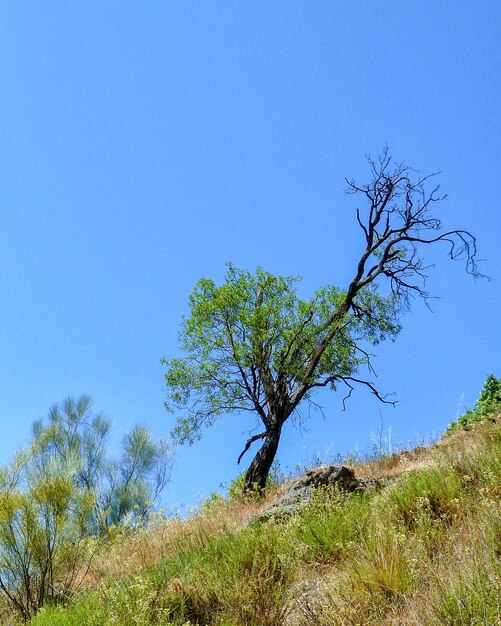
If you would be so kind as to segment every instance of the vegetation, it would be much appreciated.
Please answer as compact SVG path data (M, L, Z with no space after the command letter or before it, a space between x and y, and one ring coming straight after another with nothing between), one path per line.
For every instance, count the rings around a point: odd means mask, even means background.
M402 315L413 295L427 299L423 286L426 268L420 256L420 248L445 241L452 259L464 258L468 273L478 277L475 238L465 230L444 231L430 209L444 197L425 189L430 176L416 177L406 165L393 165L386 150L377 162L370 161L372 180L363 186L348 180L348 193L361 195L368 205L365 214L356 209L364 244L353 278L345 290L328 285L304 300L297 293L298 278L274 276L259 268L254 274L229 265L223 286L202 278L190 297L190 314L184 321L180 342L186 356L166 361L167 409L180 412L172 435L178 442L190 442L225 412L251 412L264 430L248 438L238 462L256 441L263 441L248 469L231 483L226 497L214 495L186 520L154 513L151 506L169 479L171 452L165 442L152 440L149 431L138 425L123 438L120 459L107 456L110 421L93 411L90 397L70 398L52 408L46 421L35 422L33 442L0 472L0 626L28 623L32 626L288 626L407 625L411 626L488 625L501 623L501 501L501 380L489 375L475 407L450 425L446 436L436 444L355 465L364 487L351 494L332 488L318 489L307 504L286 520L257 521L251 515L283 489L272 469L284 425L290 420L302 420L318 389L344 387L348 398L357 384L365 386L382 402L385 398L361 370L373 371L368 348L399 333Z
M64 598L73 587L83 562L81 557L85 551L86 521L94 505L91 494L76 486L70 468L62 464L55 462L42 468L33 463L33 455L30 451L19 454L10 467L3 470L0 476L0 589L25 622L44 605L46 601Z
M136 525L146 517L153 503L169 480L172 454L166 443L161 440L155 442L146 428L137 425L123 437L121 458L115 460L108 457L106 451L109 441L111 422L101 414L92 412L92 399L88 396L83 396L76 400L68 398L50 409L46 425L42 420L35 422L31 463L43 474L55 463L66 469L72 477L74 485L88 493L96 500L87 522L88 533L103 533L116 524Z
M245 520L263 505L250 498L213 498L187 519L152 517L149 526L117 534L103 540L89 539L94 556L79 592L60 604L47 603L30 622L30 626L303 626L394 625L427 626L495 625L501 618L501 570L499 558L501 551L501 432L499 416L494 412L489 419L455 432L433 445L356 466L357 476L379 477L379 486L352 495L332 489L318 490L310 504L288 521L247 524ZM68 567L62 558L61 571Z
M364 214L357 209L357 221L363 235L363 249L356 264L353 278L345 290L327 285L305 301L296 292L298 278L274 276L260 269L253 274L229 265L224 284L219 287L210 279L200 279L190 298L190 314L184 321L181 334L181 346L186 356L163 361L167 367L166 380L168 391L167 409L178 412L177 424L172 434L180 442L192 442L204 426L211 426L220 415L232 412L249 412L253 414L261 431L248 439L238 461L255 442L261 440L262 444L248 467L245 489L263 488L276 455L284 425L291 419L303 419L308 405L314 404L315 391L322 387L345 387L348 397L356 385L366 385L380 400L384 400L372 382L359 373L363 366L373 373L368 348L382 340L395 338L400 328L401 313L408 307L411 295L427 299L422 283L427 268L420 256L422 248L442 242L448 244L450 258L465 257L467 271L477 276L475 237L463 230L443 231L440 222L431 212L434 204L442 199L436 187L429 192L425 188L430 176L414 176L411 169L403 165L393 165L386 150L378 161L370 161L372 179L364 186L348 180L348 193L362 196L367 208Z
M37 422L34 427L34 440L28 449L20 452L9 466L0 470L0 591L25 622L48 602L54 604L68 599L86 576L95 548L95 535L107 536L113 527L135 526L146 519L154 499L168 479L170 456L165 444L153 442L147 430L138 426L124 438L122 456L119 462L107 458L105 447L111 424L101 415L92 413L90 397L85 396L75 401L69 398L49 411L48 424Z
M455 421L448 426L447 433L451 433L461 428L466 428L473 424L484 421L490 418L501 410L501 379L497 378L491 373L484 383L483 388L473 410L468 410Z

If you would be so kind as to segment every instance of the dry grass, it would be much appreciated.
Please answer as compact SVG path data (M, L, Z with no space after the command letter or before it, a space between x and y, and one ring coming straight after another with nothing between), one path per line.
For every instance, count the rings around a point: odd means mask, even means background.
M458 431L437 443L356 467L357 476L394 479L383 488L364 495L322 491L301 514L283 524L243 525L244 521L284 489L282 485L263 502L214 500L203 505L199 513L185 520L158 520L148 528L117 536L98 547L86 585L95 590L67 609L54 609L38 617L33 626L87 626L91 623L101 626L155 626L357 626L494 626L501 623L501 573L499 563L501 551L501 431L499 418L492 423L476 424L467 431Z
M444 455L462 455L471 456L482 444L482 434L486 429L495 428L501 425L501 412L485 423L474 424L463 430L458 430L440 439L436 442L428 445L417 445L410 451L405 450L389 455L383 455L379 458L368 462L355 463L353 466L357 477L375 479L396 478L408 472L417 472L435 465L442 460Z
M411 468L417 479L410 482L409 467L406 455L392 469L402 478L374 499L371 524L365 537L347 552L342 567L332 568L334 581L323 588L321 593L302 599L299 615L294 616L293 626L371 626L496 626L501 624L501 531L500 432L498 419L490 424L477 425L468 432L458 432L434 446L417 451L416 465ZM426 468L425 475L419 474L418 468Z
M237 503L220 500L213 506L208 505L184 520L177 517L166 519L160 516L153 518L148 527L130 532L122 533L96 547L96 551L84 584L89 587L95 586L108 579L117 579L132 576L162 560L173 556L181 542L187 542L202 529L204 534L211 536L238 528L247 518L271 502L277 493L276 489L270 491L264 500L257 502L250 500L242 500Z

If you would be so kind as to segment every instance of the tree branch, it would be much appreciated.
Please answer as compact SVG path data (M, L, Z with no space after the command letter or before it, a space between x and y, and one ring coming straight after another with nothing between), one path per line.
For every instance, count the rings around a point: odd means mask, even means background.
M382 402L386 404L390 404L394 405L398 402L394 401L386 400L387 395L381 396L377 389L375 387L373 383L364 380L349 376L341 376L337 378L342 381L346 384L349 389L348 393L343 399L343 410L345 410L345 405L346 401L351 395L355 387L351 383L361 384L369 388L372 393Z
M256 435L255 435L248 439L243 450L239 456L236 464L240 464L241 459L242 459L245 454L249 449L253 442L258 441L256 440L262 439L267 436L267 431L265 431Z

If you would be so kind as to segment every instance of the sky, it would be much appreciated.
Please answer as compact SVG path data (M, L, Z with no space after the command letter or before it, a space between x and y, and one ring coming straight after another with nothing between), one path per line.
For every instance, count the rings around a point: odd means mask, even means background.
M416 300L396 341L378 345L374 364L381 393L395 393L396 407L383 405L361 388L342 411L342 393L323 393L317 398L325 410L313 414L303 430L286 425L278 454L283 472L353 450L367 450L379 433L405 445L438 436L456 415L473 405L489 372L501 376L499 352L500 268L499 248L500 92L501 4L493 1L350 2L264 1L39 2L19 0L0 4L0 320L0 463L7 463L18 447L29 443L32 423L67 396L93 395L95 409L112 418L115 445L137 422L151 429L155 437L167 437L175 421L163 406L166 394L161 358L179 355L178 333L191 291L202 276L221 282L227 261L253 271L258 265L275 274L303 276L300 291L305 297L326 283L347 287L363 247L354 213L359 200L345 195L345 177L368 181L367 154L377 155L387 143L394 158L426 173L441 170L438 179L448 198L435 208L445 227L468 229L477 237L483 272L494 280L474 280L440 248L427 251L427 259L436 264L426 287L438 297L429 309ZM255 421L240 414L222 417L196 444L177 449L172 479L161 499L166 508L191 506L241 473L235 462Z

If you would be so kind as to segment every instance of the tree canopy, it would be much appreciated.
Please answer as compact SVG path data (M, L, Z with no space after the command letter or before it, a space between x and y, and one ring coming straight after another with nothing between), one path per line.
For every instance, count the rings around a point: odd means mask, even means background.
M366 209L357 209L355 218L366 242L355 266L354 277L344 290L330 285L319 289L310 299L301 299L297 293L298 278L274 276L260 269L253 273L228 265L224 283L218 287L213 280L202 278L189 298L190 313L184 320L180 335L183 357L162 361L168 368L165 376L168 392L166 407L177 414L177 422L172 434L179 442L191 442L200 435L202 426L210 426L222 413L253 412L264 430L248 439L238 461L256 440L264 441L247 470L246 487L262 488L277 451L283 425L290 418L301 418L314 401L316 389L346 387L348 397L357 384L367 386L379 400L385 400L369 378L359 373L364 366L369 374L373 372L368 347L386 339L394 339L401 327L401 314L408 308L413 295L427 300L429 294L424 289L427 268L420 251L428 245L446 242L451 259L464 258L468 272L478 277L475 238L466 230L443 231L440 220L431 213L435 203L443 199L438 186L426 191L427 184L434 175L421 177L403 164L394 165L386 149L377 161L370 160L371 181L363 186L349 180L347 193L360 195L365 200Z

